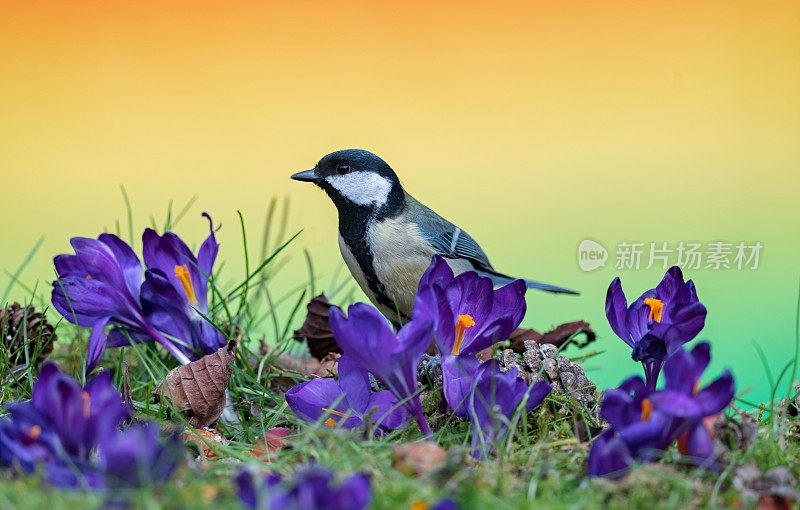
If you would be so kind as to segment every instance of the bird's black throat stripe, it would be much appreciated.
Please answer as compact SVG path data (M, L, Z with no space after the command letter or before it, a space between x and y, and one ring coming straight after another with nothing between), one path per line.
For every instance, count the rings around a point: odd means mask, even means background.
M405 199L404 194L399 186L395 186L391 192L386 203L381 207L357 205L342 198L331 196L339 212L339 233L351 252L363 273L370 290L374 295L378 303L393 311L398 310L395 302L389 297L385 287L378 277L374 267L374 254L371 249L367 238L369 229L372 223L381 221L397 216L405 206Z

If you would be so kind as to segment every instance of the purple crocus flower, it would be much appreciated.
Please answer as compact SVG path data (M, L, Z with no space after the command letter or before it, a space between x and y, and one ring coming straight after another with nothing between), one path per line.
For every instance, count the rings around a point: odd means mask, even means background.
M226 343L224 335L201 316L208 314L208 288L219 247L215 237L212 220L207 213L203 213L210 223L209 235L200 247L196 256L176 234L168 232L161 236L151 229L146 229L143 235L143 258L148 269L142 291L149 320L160 330L174 337L190 341L190 348L200 354L206 354L214 352Z
M465 272L457 276L444 258L436 255L421 279L418 293L420 298L433 313L436 344L441 357L445 398L454 414L464 419L467 415L467 402L479 363L475 355L482 350L508 338L521 322L526 312L525 292L527 287L523 280L517 280L495 291L491 279L480 276L474 271Z
M336 341L344 353L378 378L417 421L422 432L427 436L431 435L430 428L423 413L417 389L417 367L422 356L431 342L433 323L425 306L415 306L414 318L404 326L396 335L385 318L375 309L362 302L349 306L347 319L337 308L331 309L329 320Z
M396 397L388 390L372 393L368 373L347 354L340 358L338 365L338 383L331 378L318 378L294 386L287 391L285 397L288 404L297 415L306 421L313 423L324 417L323 423L329 427L357 428L363 426L367 416L378 429L396 429L402 427L409 417L404 406L399 405Z
M175 433L166 441L159 439L159 430L155 424L136 425L122 432L118 429L121 424L130 418L129 409L112 383L108 371L96 376L82 387L73 379L58 370L55 364L46 362L34 386L31 401L8 404L9 416L0 420L0 466L17 466L29 474L41 467L49 483L59 487L87 487L93 489L106 489L110 487L136 487L165 480L169 477L183 454L183 443Z
M106 329L108 325L128 330L132 336L155 340L161 344L182 363L188 363L189 359L174 342L167 339L147 318L140 299L140 288L142 277L141 264L130 246L113 234L101 234L97 239L73 238L69 241L75 251L74 255L57 255L53 261L59 278L53 285L52 301L55 308L69 321L79 326L93 328L89 340L86 372L90 372L100 359L107 344ZM124 339L123 334L117 333L118 337Z
M652 390L656 389L657 380L664 362L685 343L693 339L704 327L707 312L705 306L699 301L694 284L691 280L684 282L682 273L679 267L673 265L656 288L647 291L629 306L619 278L614 279L608 289L606 300L606 315L613 331L633 349L632 358L637 361L641 361L644 367L647 385Z
M180 435L176 430L164 438L155 422L134 425L123 431L104 439L99 446L99 469L104 473L107 485L113 487L140 487L159 484L169 479L183 458L184 448Z
M0 422L0 459L3 465L18 465L29 473L41 464L45 466L50 481L57 485L74 486L84 482L94 487L98 483L97 476L90 464L93 454L100 443L117 434L118 428L122 422L129 418L129 410L111 381L110 375L106 372L95 377L82 388L76 381L59 371L55 364L46 362L34 386L31 401L12 403L7 406L10 416ZM85 475L83 481L79 477L80 473Z
M618 389L605 390L601 407L601 415L611 426L594 440L588 457L588 474L594 476L619 477L626 473L632 463L648 461L656 458L673 442L672 423L669 417L655 408L652 399L653 393L639 375L624 380Z
M675 420L674 432L678 434L678 448L681 453L688 456L698 464L713 468L714 443L707 426L707 420L712 419L730 404L735 394L735 382L731 373L727 370L718 378L705 387L701 389L700 380L710 361L710 345L706 342L701 342L691 351L680 349L667 362L664 368L665 378L665 389L652 395L651 400L657 409Z
M344 480L339 484L334 484L334 474L330 470L317 466L308 466L298 471L291 480L286 481L278 474L258 475L247 470L241 471L235 479L240 501L248 508L254 510L268 509L273 510L364 510L371 500L371 485L369 476L364 474L354 474Z
M551 391L551 386L545 380L529 385L519 376L517 369L512 369L507 372L502 372L496 360L488 360L479 367L468 404L469 416L472 423L472 436L473 456L484 457L503 438L507 431L512 417L524 399L526 414L541 404L544 399Z

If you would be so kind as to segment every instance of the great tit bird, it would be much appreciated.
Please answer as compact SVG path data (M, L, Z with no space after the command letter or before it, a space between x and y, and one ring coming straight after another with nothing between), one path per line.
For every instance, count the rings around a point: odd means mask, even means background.
M378 156L365 150L349 149L331 153L322 158L313 169L298 172L290 177L295 180L314 183L325 191L337 208L339 217L339 246L346 265L362 289L377 308L393 323L400 324L410 318L419 281L435 255L443 255L456 274L472 270L491 279L496 286L507 284L515 279L494 269L484 251L470 235L416 200L404 190L397 175L389 165ZM557 293L578 294L574 291L526 279L528 288Z

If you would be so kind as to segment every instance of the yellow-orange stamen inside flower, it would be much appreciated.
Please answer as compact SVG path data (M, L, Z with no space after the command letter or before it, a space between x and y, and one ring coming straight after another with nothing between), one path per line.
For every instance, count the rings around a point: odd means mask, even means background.
M654 321L658 323L662 321L664 302L656 298L649 297L644 299L644 304L648 306L650 309L648 320Z
M192 305L196 305L198 304L190 273L187 265L178 265L174 267L174 273L181 283L183 287L184 292Z
M645 398L641 404L641 421L645 422L649 420L651 416L653 410L653 406L650 400Z
M40 426L38 425L32 425L28 430L28 435L31 439L36 440L41 434L42 430Z
M90 416L91 396L84 390L81 394L83 405L83 414L86 419Z
M468 314L463 314L458 316L455 325L455 341L452 349L451 354L456 355L460 354L460 353L466 330L476 325L476 324L472 316Z
M334 409L322 408L322 411L340 417L344 417L347 415L340 411ZM326 426L331 427L335 427L337 423L333 418L329 417L323 422Z
M410 510L428 510L428 504L423 501L416 501L414 502L413 502L410 508Z

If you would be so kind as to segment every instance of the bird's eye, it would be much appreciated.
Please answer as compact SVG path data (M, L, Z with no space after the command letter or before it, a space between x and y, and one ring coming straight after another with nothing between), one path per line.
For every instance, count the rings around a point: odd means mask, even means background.
M337 166L336 170L339 175L344 175L348 174L351 170L349 165L342 164L342 165Z

